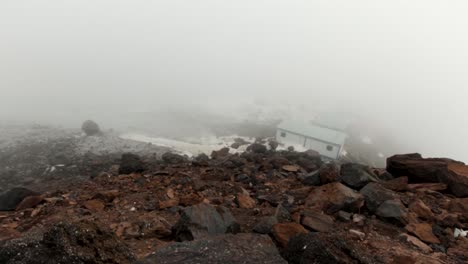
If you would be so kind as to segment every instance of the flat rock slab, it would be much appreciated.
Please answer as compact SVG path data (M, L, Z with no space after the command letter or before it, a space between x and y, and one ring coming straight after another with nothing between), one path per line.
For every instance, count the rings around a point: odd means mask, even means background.
M246 233L234 235L229 234L201 239L189 242L175 243L167 247L160 249L151 255L136 264L177 264L181 263L190 264L236 264L240 263L247 264L255 264L259 263L272 264L285 264L287 263L279 254L277 249L269 236Z

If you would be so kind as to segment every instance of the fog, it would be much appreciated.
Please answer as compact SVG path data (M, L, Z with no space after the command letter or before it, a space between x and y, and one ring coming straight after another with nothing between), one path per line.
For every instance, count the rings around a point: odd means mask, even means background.
M345 113L362 125L364 136L370 128L395 139L399 152L420 152L426 156L445 156L468 162L468 146L464 137L468 134L468 88L468 3L464 1L415 0L411 1L312 1L251 0L247 1L193 0L148 1L88 0L73 1L57 0L31 1L1 0L0 8L0 119L50 123L71 126L89 118L95 119L106 126L114 126L124 114L135 112L156 112L169 109L224 115L233 118L253 117L251 113L261 111L274 117L278 112L304 116L317 112Z

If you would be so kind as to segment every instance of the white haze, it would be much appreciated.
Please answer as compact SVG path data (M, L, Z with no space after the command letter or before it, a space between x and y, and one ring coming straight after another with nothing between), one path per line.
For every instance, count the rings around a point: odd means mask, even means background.
M247 115L249 107L280 109L298 108L304 116L310 111L327 111L351 113L368 126L377 128L395 138L401 145L399 152L421 152L427 156L445 156L468 161L468 145L465 138L468 133L468 28L468 1L417 0L407 1L346 0L340 1L244 0L231 1L215 0L122 1L114 0L45 0L41 1L1 0L0 8L0 118L62 124L71 124L91 117L105 123L107 119L118 120L120 115L134 111L148 111L171 108L196 109L234 115Z

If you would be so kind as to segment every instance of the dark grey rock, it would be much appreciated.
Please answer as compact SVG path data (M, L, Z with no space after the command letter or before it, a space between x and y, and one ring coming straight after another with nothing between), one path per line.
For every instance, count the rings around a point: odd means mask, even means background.
M0 211L12 211L16 209L17 205L23 201L23 199L29 196L36 196L40 194L25 188L14 188L10 190L1 194L0 195Z
M179 220L173 228L173 232L178 241L184 241L197 239L208 236L229 233L237 233L240 231L240 227L228 209L221 206L214 206L204 203L200 203L200 204L188 207L184 209Z
M399 198L399 196L394 192L385 188L381 185L377 183L370 183L360 190L360 193L364 196L365 200L365 205L368 209L370 212L375 213L379 206L384 202L388 200L400 199Z
M360 189L370 182L374 182L378 180L374 176L369 173L369 168L364 165L353 163L348 163L341 166L341 182L350 187L357 190Z
M146 166L138 155L130 153L126 153L122 155L119 170L119 174L123 174L140 173L146 170Z
M167 247L159 249L154 253L136 264L177 264L181 263L190 264L236 264L240 263L247 264L285 264L287 263L279 254L277 249L269 236L247 233L234 235L229 234L206 238L189 242L175 243Z

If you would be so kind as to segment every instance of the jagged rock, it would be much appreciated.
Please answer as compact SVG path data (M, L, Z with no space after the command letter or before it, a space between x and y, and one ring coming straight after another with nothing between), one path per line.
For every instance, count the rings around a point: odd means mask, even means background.
M179 220L173 229L175 236L178 241L182 241L198 239L202 237L219 234L230 233L235 233L239 232L239 225L227 208L220 206L216 207L205 203L200 203L200 204L188 207L184 209Z
M301 225L296 223L278 223L273 226L272 230L273 236L278 243L283 247L286 247L290 239L295 236L299 234L305 234L309 232Z
M292 220L290 212L282 205L280 204L276 207L274 216L278 221L280 223L287 222Z
M303 218L302 216L301 224L306 227L315 231L322 232L328 232L333 228L334 220L333 218L318 211L310 210L306 210L302 212Z
M427 223L413 223L406 226L405 229L409 232L415 235L420 239L425 242L429 243L438 244L440 243L440 241L433 233L432 229L432 225L431 225Z
M348 163L341 166L341 182L350 187L354 189L360 189L370 182L375 182L378 180L374 176L370 174L368 167L364 165L353 163Z
M163 161L168 164L178 164L187 163L188 161L186 157L181 155L169 152L165 153L161 157Z
M364 202L363 196L359 193L351 189L340 183L336 182L334 183L330 183L319 187L311 191L305 202L305 205L310 208L314 208L318 210L322 210L328 214L332 214L337 212L341 210L350 211L358 211L362 206Z
M415 213L418 217L419 218L425 220L432 220L434 217L434 215L429 207L422 201L418 199L417 199L409 205L409 210L413 213Z
M100 134L101 132L99 125L95 122L91 120L88 120L83 123L81 128L84 133L88 136L92 136Z
M382 203L377 209L375 213L377 214L375 215L382 217L382 218L393 219L400 222L400 223L405 224L407 223L407 210L401 202L400 200L387 200Z
M385 188L381 185L377 183L369 183L362 189L361 189L360 193L364 196L365 200L365 204L369 211L374 213L382 203L388 200L392 200L399 199L398 195L392 191Z
M240 263L251 264L263 263L268 264L285 264L287 263L279 254L277 249L269 237L265 235L251 234L246 233L242 234L232 235L230 234L200 239L195 241L171 244L170 246L162 248L136 264L152 264L156 263L165 264L176 264L180 263L193 264L217 264L221 263L226 264L236 264Z
M258 222L255 225L253 229L254 232L262 234L270 234L272 231L273 226L278 223L278 221L276 217L272 216L267 216L269 217L264 217L260 218Z
M130 153L126 153L122 155L119 170L119 174L123 174L140 173L146 170L146 166L138 155Z
M134 256L127 246L122 242L109 230L102 228L98 224L86 221L75 223L61 223L53 226L42 235L38 235L9 241L0 246L0 263L10 264L33 263L49 263L47 264L75 263L79 264L86 263L94 263L98 264L111 263L133 263Z
M374 263L370 262L360 261L360 258L365 256L360 256L354 248L354 245L343 238L330 233L325 233L320 232L316 233L303 234L293 237L290 241L284 253L284 255L288 263L296 264L317 263L338 263L342 264L361 263Z
M449 208L450 212L457 213L458 213L462 215L468 219L468 198L458 198L456 199L452 199L449 204Z
M11 211L15 210L18 206L26 197L31 196L37 196L40 194L25 188L14 188L1 194L0 195L0 211Z
M442 182L446 183L453 194L458 197L468 197L468 166L457 162L448 162L448 169L449 173L442 176Z

